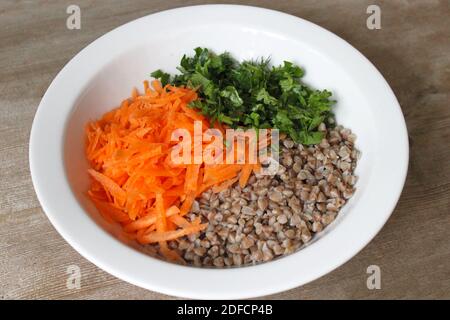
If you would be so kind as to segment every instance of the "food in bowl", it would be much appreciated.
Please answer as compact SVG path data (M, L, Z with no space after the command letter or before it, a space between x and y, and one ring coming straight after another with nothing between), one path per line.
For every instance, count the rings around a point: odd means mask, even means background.
M105 114L101 119L89 123L86 128L87 141L86 154L91 166L89 173L93 179L88 194L101 214L110 222L122 224L124 235L146 246L156 256L178 263L212 267L240 266L258 263L295 252L333 221L342 207L353 194L357 178L354 174L359 152L354 145L356 137L350 130L335 124L330 91L313 90L301 81L304 70L290 62L271 68L268 58L238 63L227 53L217 55L204 48L197 48L193 57L183 56L179 68L180 74L172 76L160 70L153 72L152 88L148 81L144 81L144 94L133 91L132 97L123 101L120 107ZM251 148L256 144L261 150L268 149L264 157L251 161ZM273 139L280 131L280 141ZM228 140L229 131L236 135ZM244 135L252 130L256 133L252 135ZM230 154L233 161L227 161Z
M224 5L179 8L142 17L106 34L81 51L57 75L43 97L36 114L30 136L30 166L33 183L39 202L54 227L74 249L91 262L116 277L143 288L174 296L205 299L240 299L272 294L308 283L332 271L350 259L373 239L389 218L399 198L406 177L408 162L408 146L407 131L400 107L391 89L383 77L363 55L337 36L305 20L278 12L252 7ZM228 50L240 61L262 56L270 57L273 64L282 64L283 60L296 61L306 68L307 73L302 80L312 87L329 89L338 102L333 108L337 123L352 129L358 136L356 145L363 153L355 172L358 176L355 193L340 211L334 222L312 238L305 247L295 253L273 261L240 268L203 268L187 267L146 256L143 252L149 245L141 246L134 240L128 240L121 236L123 227L120 223L107 224L86 194L92 180L87 173L89 166L85 156L85 125L118 105L141 80L148 78L148 72L160 68L173 74L180 58L197 44L202 44L218 53ZM151 33L147 30L170 30L169 34Z

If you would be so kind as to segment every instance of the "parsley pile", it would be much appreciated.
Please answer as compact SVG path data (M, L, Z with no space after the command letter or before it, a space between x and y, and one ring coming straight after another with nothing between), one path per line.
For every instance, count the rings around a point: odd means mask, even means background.
M172 76L160 70L154 71L151 76L160 80L164 86L169 83L177 86L182 85L198 89L200 99L193 102L191 106L199 110L213 122L218 121L226 124L233 128L239 127L248 128L276 128L290 136L295 142L308 145L319 143L324 136L323 132L318 131L319 124L333 119L331 93L326 90L315 90L304 84L301 80L304 74L304 70L288 61L284 61L283 65L271 66L268 59L262 58L258 60L238 62L231 57L229 53L224 53L217 55L205 48L196 48L194 57L184 55L178 67L180 74Z

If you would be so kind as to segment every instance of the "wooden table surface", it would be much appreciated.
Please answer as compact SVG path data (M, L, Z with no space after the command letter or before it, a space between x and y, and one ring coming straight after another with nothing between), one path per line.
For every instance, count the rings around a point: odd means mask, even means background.
M266 298L272 299L413 298L450 298L450 40L450 12L448 0L410 1L311 0L307 1L235 1L279 10L307 19L324 27L345 39L370 59L383 74L397 95L407 122L411 144L409 173L403 193L393 215L375 239L356 256L338 269L307 285ZM28 155L28 144L31 125L38 104L48 86L59 70L81 49L106 32L136 18L162 10L185 5L206 3L201 1L123 1L113 0L27 1L1 0L0 5L0 258L0 299L170 299L174 298L139 288L111 276L83 258L62 239L49 222L36 199L29 172ZM66 7L76 3L81 9L81 30L68 30L66 26ZM381 30L369 30L366 26L367 6L375 2L381 9ZM381 270L381 290L369 290L365 284L368 276L366 272L368 265L378 265ZM82 276L80 289L67 289L67 268L71 265L79 266Z

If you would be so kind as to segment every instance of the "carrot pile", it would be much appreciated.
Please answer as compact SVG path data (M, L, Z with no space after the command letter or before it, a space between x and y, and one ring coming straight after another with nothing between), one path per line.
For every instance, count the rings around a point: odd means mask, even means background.
M245 186L255 166L250 164L175 164L171 159L171 151L178 142L171 141L171 135L174 129L183 128L194 134L194 121L203 121L202 131L211 127L207 118L188 107L188 103L198 98L195 90L167 85L163 88L159 81L153 81L151 88L148 81L144 81L144 93L140 94L135 90L130 98L123 101L120 107L108 112L99 120L88 123L86 127L86 154L92 168L88 171L93 180L88 194L98 210L108 221L121 224L126 235L142 244L158 243L161 254L168 259L183 262L182 258L167 245L167 241L176 240L184 236L202 231L208 226L201 222L200 218L190 221L184 217L189 212L196 197L209 188L214 192L220 192L239 180L241 187ZM214 123L214 127L224 132L220 125ZM201 144L203 149L208 146L209 142Z

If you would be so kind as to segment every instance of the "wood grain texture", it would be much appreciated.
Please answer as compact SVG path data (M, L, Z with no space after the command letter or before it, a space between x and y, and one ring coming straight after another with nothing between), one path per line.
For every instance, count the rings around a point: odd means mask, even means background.
M450 107L449 103L450 73L450 12L448 0L410 1L311 0L307 1L232 1L228 2L261 6L286 12L317 23L344 38L369 58L387 79L400 101L409 131L411 147L410 168L404 191L392 217L373 241L349 262L327 275L302 287L268 297L269 299L418 298L450 298ZM131 20L160 10L192 4L206 3L206 1L126 1L112 0L28 1L2 0L0 4L0 256L0 299L169 299L174 298L141 289L117 279L101 270L83 258L69 246L53 228L42 211L34 193L28 168L28 142L32 120L38 104L46 89L56 74L78 51L106 32ZM374 2L381 6L382 14L382 30L371 31L366 28L366 7ZM82 14L82 30L67 30L66 25L66 9L69 4L79 4ZM379 265L382 272L382 290L369 291L366 286L366 267L373 264ZM79 265L82 273L81 289L66 289L67 271L68 265Z

